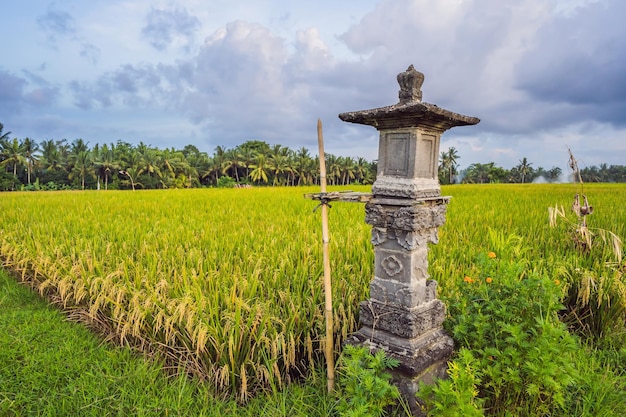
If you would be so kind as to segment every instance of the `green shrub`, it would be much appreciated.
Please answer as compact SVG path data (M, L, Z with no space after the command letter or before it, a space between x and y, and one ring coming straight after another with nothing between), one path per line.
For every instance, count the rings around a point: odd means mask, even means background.
M565 407L568 389L574 382L573 355L579 348L574 337L567 332L565 325L559 321L557 313L562 307L560 301L562 290L559 282L527 268L528 262L524 258L514 259L521 254L515 243L518 239L511 238L494 240L492 235L492 247L499 247L499 252L480 253L476 262L477 268L463 278L464 288L455 299L449 300L450 318L446 325L458 345L471 350L475 358L472 368L480 370L479 397L486 413L494 415L550 415ZM468 365L462 358L451 362L451 368ZM459 380L464 375L457 376L451 375L453 383L463 387ZM509 248L496 243L508 240ZM478 382L478 374L473 378Z
M380 350L372 355L366 347L357 347L350 345L346 345L338 362L338 400L336 409L341 417L368 417L384 415L386 407L395 404L401 398L397 387L391 384L391 375L386 370L398 366L398 361L388 357Z
M228 176L221 176L217 181L217 187L220 188L232 188L235 186L236 182L232 177Z
M478 392L477 386L480 382L482 372L475 367L479 365L469 349L461 348L456 359L448 363L448 371L449 379L440 380L436 385L421 384L418 394L424 412L429 416L456 417L476 417L483 416L482 407L483 400L477 398Z

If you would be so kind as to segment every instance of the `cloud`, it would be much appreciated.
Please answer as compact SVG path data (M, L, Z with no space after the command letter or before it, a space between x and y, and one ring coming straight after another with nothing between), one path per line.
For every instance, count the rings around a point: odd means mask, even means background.
M55 103L59 94L59 90L40 77L28 71L23 72L25 77L17 76L0 68L0 114L7 115L15 115L21 113L27 107L35 109L48 107Z
M68 13L64 11L59 11L49 8L44 15L37 18L37 23L41 30L48 34L48 40L53 43L56 43L57 37L70 37L76 34L76 26L74 18Z
M559 16L542 27L537 36L543 41L525 55L518 68L517 85L533 99L557 109L567 106L567 115L562 122L566 123L581 120L594 120L607 122L619 126L626 126L626 28L623 24L622 17L626 12L626 3L614 0L579 8L575 11L563 16Z
M80 52L80 56L88 60L93 64L97 64L100 58L101 50L96 46L90 43L86 42L82 44Z
M24 79L16 76L4 70L0 69L0 108L2 113L12 113L19 109L19 104L22 100L23 90L27 83Z
M201 26L200 21L197 17L191 15L184 9L174 9L168 10L152 8L146 17L146 23L142 30L142 34L156 50L162 51L173 45L185 47L192 43L195 34Z
M508 3L497 0L384 0L337 38L353 55L336 56L323 40L323 28L313 26L295 31L288 39L265 26L240 20L229 23L209 34L204 43L178 56L175 62L142 64L121 63L118 68L100 75L95 82L73 81L70 86L77 107L134 113L144 109L177 117L210 144L231 147L251 138L296 147L315 147L315 121L322 117L331 152L358 153L374 159L378 140L375 129L344 123L337 119L338 113L393 104L398 101L396 75L412 64L425 73L424 100L456 112L482 118L481 124L470 128L456 128L445 134L443 146L454 146L463 152L463 162L490 162L479 158L489 158L513 165L524 156L544 158L539 149L549 148L559 155L568 137L575 137L586 125L595 126L588 134L605 134L618 137L624 116L626 37L619 20L625 8L615 0L593 1L580 0L564 9L561 1L529 0ZM190 45L201 24L184 9L150 9L141 34L157 50Z

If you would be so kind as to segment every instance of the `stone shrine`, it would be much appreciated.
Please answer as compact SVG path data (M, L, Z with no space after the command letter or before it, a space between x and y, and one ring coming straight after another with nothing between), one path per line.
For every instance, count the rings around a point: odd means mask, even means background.
M416 415L421 415L415 396L420 381L428 383L435 377L445 377L446 363L453 350L453 341L445 332L442 326L445 316L445 305L437 297L435 281L428 279L428 243L438 243L438 227L445 223L446 208L450 198L442 196L438 179L438 159L441 134L452 127L478 124L480 119L454 113L421 101L424 75L411 66L397 77L400 87L398 104L380 108L343 113L338 116L343 121L374 126L379 132L379 145L377 178L372 187L372 196L366 204L366 222L372 226L372 242L375 254L374 277L370 284L370 299L360 304L360 330L350 336L348 343L366 345L374 350L383 349L389 356L399 360L401 365L393 371L395 381Z

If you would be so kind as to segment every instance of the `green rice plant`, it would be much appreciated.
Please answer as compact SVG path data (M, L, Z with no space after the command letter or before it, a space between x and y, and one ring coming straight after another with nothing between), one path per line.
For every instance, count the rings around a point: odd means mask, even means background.
M261 389L276 389L308 372L320 355L324 344L322 276L317 219L312 212L315 203L304 199L302 189L260 190L256 189L210 190L123 193L119 192L52 193L33 197L18 193L9 194L3 201L0 245L4 265L19 272L22 280L31 281L41 292L81 318L109 333L109 337L121 343L164 354L173 366L180 366L213 384L218 392L236 393L242 402ZM334 273L339 277L335 285L336 351L345 336L356 329L356 304L365 297L374 256L367 250L368 232L366 225L354 213L363 207L347 206L331 213L331 222L339 227L332 244ZM56 218L54 222L45 221L42 212Z
M561 313L562 320L573 330L585 338L593 340L596 344L608 344L615 343L620 346L626 338L626 282L624 282L623 270L615 268L602 268L600 275L594 270L580 268L575 265L564 265L558 270L560 280L564 283L564 309Z

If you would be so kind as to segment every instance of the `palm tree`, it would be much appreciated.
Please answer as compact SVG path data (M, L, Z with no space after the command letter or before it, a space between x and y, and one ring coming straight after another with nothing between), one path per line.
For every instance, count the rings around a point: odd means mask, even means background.
M41 158L41 162L44 169L55 170L63 168L66 162L63 153L62 145L65 140L59 141L50 140L46 140L41 143L41 149L42 153Z
M243 159L236 149L226 151L222 165L222 173L233 177L233 175L228 175L234 173L234 177L238 183L240 182L239 173L239 168L245 165Z
M0 147L4 142L9 140L9 136L11 133L10 131L8 132L3 133L4 127L4 126L1 122L0 125Z
M246 168L245 176L247 179L250 175L250 167L254 162L255 157L256 153L251 147L241 147L241 146L237 148L241 159L241 166Z
M330 185L335 185L341 176L341 167L339 159L335 156L331 154L326 154L327 177Z
M521 182L524 183L527 176L533 172L531 166L533 164L528 162L526 157L523 158L523 159L519 161L519 165L514 168L520 173L521 177Z
M213 157L215 164L214 163L214 168L216 171L216 178L219 179L222 169L223 163L225 162L226 158L226 152L227 152L226 148L225 148L221 146L217 146Z
M38 160L35 154L39 149L39 145L31 139L27 137L22 143L22 149L23 155L26 161L27 169L27 181L30 186L31 183L31 174L33 170L35 165Z
M559 167L554 167L548 171L548 175L550 179L550 181L556 181L560 176L562 172L562 169Z
M308 171L308 167L311 163L311 159L310 154L308 148L302 147L295 152L293 164L293 171L298 177L298 185L304 184L308 184L309 179L307 175Z
M2 166L12 165L13 169L13 175L16 180L17 178L17 167L26 164L26 159L23 155L22 147L17 138L15 138L11 141L5 140L2 145L1 153L3 157L2 163L1 161Z
M355 171L356 171L354 158L349 157L341 157L337 159L341 172L342 184L345 185L349 184L350 180L355 178Z
M268 169L269 169L266 156L262 153L258 153L255 158L254 163L249 166L253 169L250 173L250 178L255 182L259 182L268 183Z
M105 184L105 190L108 190L108 180L112 175L113 172L119 169L119 165L115 159L115 155L113 149L109 148L105 143L94 158L94 166L96 174L98 178L98 186L99 184L99 179L103 177Z
M599 167L599 171L600 181L603 182L608 182L609 176L609 169L607 163L601 163Z
M293 169L290 164L288 157L280 153L276 154L273 154L268 161L268 167L272 170L274 177L273 181L273 185L285 184L284 183L281 177L286 173L292 173Z
M457 167L458 167L457 160L460 158L457 151L454 147L450 147L447 153L447 157L448 161L449 184L453 184L453 177L456 173Z
M454 180L454 176L457 172L457 168L458 166L457 161L459 157L457 150L453 147L450 147L447 152L441 152L439 163L440 179L443 183L452 184Z
M177 187L176 178L183 174L186 166L189 166L182 151L174 151L174 147L170 149L165 149L160 155L162 178L162 182L165 188L173 185ZM187 178L182 182L186 184Z
M144 173L151 177L155 174L158 178L162 178L162 174L159 166L160 164L160 157L157 150L151 148L143 147L143 152L139 151L141 156L138 174L139 175Z
M78 154L72 156L72 160L73 166L72 171L70 174L70 179L72 179L78 174L81 179L81 184L83 191L85 188L85 181L86 177L90 170L93 164L90 151L86 150L87 151L79 151Z

